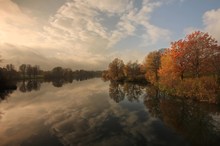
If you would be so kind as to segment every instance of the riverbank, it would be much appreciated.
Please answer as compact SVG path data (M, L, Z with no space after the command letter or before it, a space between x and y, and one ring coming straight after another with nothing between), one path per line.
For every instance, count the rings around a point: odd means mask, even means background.
M218 83L216 79L212 77L199 77L201 78L196 78L194 79L190 78L182 80L180 79L170 80L166 79L160 79L160 81L156 84L155 85L161 90L169 94L174 96L183 97L187 99L190 99L195 100L201 102L205 102L219 104L220 102L220 88Z

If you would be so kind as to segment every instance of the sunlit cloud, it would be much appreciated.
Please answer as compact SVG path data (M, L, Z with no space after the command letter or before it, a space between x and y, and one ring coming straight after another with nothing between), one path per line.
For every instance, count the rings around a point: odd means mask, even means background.
M41 17L25 7L25 8L15 2L17 1L1 0L0 11L0 36L1 56L5 59L4 63L22 63L29 62L32 64L39 64L43 66L43 68L51 68L57 65L66 66L76 69L91 67L91 65L99 69L103 69L106 64L115 57L122 56L122 59L129 60L140 60L144 57L142 48L149 49L153 45L160 43L161 41L170 42L170 38L172 33L171 30L159 27L151 22L151 17L152 13L165 4L169 4L172 0L169 3L162 0L155 1L149 0L145 0L137 2L130 0L105 0L101 1L97 0L71 0L60 3L60 7L56 6L57 10L53 9L53 11L45 22L40 21ZM219 10L213 10L215 9L205 12L203 20L205 27L200 29L211 33L215 38L219 39ZM127 38L133 38L138 39L140 43L136 44L137 48L131 48L125 45L121 48L117 45ZM191 32L198 29L192 26L185 29L185 33ZM134 55L130 52L137 52L141 52ZM49 15L49 9L45 14ZM26 57L19 57L20 54ZM37 55L33 55L33 51Z
M205 27L205 31L206 31L212 34L214 38L216 38L219 42L220 44L220 9L212 9L214 10L207 11L203 16L203 20Z
M28 62L32 64L38 64L44 68L50 69L51 68L58 65L65 66L75 69L85 68L92 69L105 69L108 63L115 57L122 56L122 59L129 60L142 60L144 56L143 48L152 50L151 46L154 46L162 41L169 42L172 32L169 30L156 25L151 22L152 13L162 6L168 3L162 0L144 0L140 1L126 0L71 0L60 2L60 7L56 6L53 6L53 11L42 9L47 17L43 17L35 13L37 9L32 10L19 3L15 2L19 0L0 0L0 44L1 48L0 52L4 60L3 64L12 63L17 65ZM125 44L121 45L123 41L128 38L139 40L136 44L136 49ZM133 52L138 52L139 51L141 53L130 54ZM47 19L48 20L40 21L43 19ZM24 57L18 56L23 55Z
M184 29L184 33L185 35L193 32L196 31L200 30L201 31L207 32L220 43L220 28L219 30L220 22L220 9L211 9L213 10L206 11L203 15L202 20L203 18L203 27L186 27L188 28Z

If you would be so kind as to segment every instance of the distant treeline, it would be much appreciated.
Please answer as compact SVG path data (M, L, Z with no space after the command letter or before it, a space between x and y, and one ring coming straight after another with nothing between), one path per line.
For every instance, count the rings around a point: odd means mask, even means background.
M149 53L146 57L142 64L134 63L130 62L125 65L122 60L117 58L112 61L109 65L107 70L103 72L102 76L104 80L119 81L140 81L144 80L156 86L169 94L187 98L190 98L194 100L203 101L213 103L220 103L220 47L218 44L218 42L207 33L197 31L188 35L183 39L171 43L170 48L162 49L158 51L154 51ZM143 75L145 77L143 80Z
M68 81L72 82L72 80L82 80L91 78L96 77L100 77L102 73L102 71L91 71L81 70L71 71L73 70L68 68L56 67L54 68L50 71L44 71L40 69L40 66L36 65L33 66L28 64L24 64L20 65L19 70L16 70L14 65L10 64L9 64L4 67L0 68L0 89L12 89L17 87L15 85L17 81L22 80L33 80L40 79L50 81L56 80L57 82L61 80L63 81L61 82Z

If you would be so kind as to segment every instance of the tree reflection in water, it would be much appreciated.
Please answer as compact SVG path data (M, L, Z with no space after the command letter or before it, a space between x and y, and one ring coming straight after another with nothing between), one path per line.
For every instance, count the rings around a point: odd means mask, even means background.
M56 80L52 80L52 85L55 87L62 87L65 82L64 80L60 79Z
M207 145L218 145L220 142L220 131L217 131L215 125L214 127L214 122L212 116L215 112L215 115L219 109L209 108L211 107L203 105L200 103L196 103L192 101L189 100L166 96L157 89L153 87L148 86L146 90L147 92L144 102L147 108L148 108L151 115L158 118L162 120L166 125L182 135L188 140L189 140L192 145L202 145L200 146Z
M41 85L41 81L37 80L30 80L26 82L24 81L23 80L20 86L19 89L21 92L30 92L34 90L36 91L40 90Z
M9 98L10 94L12 94L14 90L0 90L0 101L3 100L5 100L8 96Z
M12 94L14 90L0 90L0 103L2 100L6 100L10 95L11 94ZM2 116L4 113L0 111L0 118L1 120Z
M137 84L127 83L122 83L111 81L109 87L109 94L110 98L114 100L115 102L119 103L119 102L124 100L125 98L126 97L128 101L132 102L135 101L139 101L140 95L144 94L143 93L142 88L141 86Z
M203 146L208 145L219 145L220 141L220 127L215 127L220 124L214 116L219 115L219 107L209 104L196 103L192 101L168 96L154 87L149 85L144 87L138 84L110 82L109 87L109 94L111 99L118 103L124 100L135 103L124 102L123 104L117 104L113 102L109 102L109 99L106 99L102 96L107 94L105 89L104 94L100 94L100 88L103 84L99 84L96 86L97 92L92 91L92 95L89 91L88 94L95 98L87 98L87 94L83 95L76 100L82 100L82 105L73 102L69 102L69 99L75 101L71 96L78 91L71 88L66 89L65 86L60 90L69 92L69 97L66 101L61 98L55 98L60 102L54 101L59 105L61 109L63 109L63 105L68 105L68 108L62 110L56 110L50 115L57 116L56 122L62 124L55 124L56 129L54 133L57 135L67 135L71 143L70 144L94 142L95 141L85 141L85 139L93 140L93 138L99 142L100 139L115 139L122 139L124 143L120 145L171 145L180 144L185 145L184 141L189 145L199 145ZM41 85L41 81L20 82L20 91L27 92L40 89ZM38 106L33 106L38 112L38 108L54 110L54 104L49 105L54 99L40 93L39 97L45 97L45 103L49 101L48 105L43 104L39 106L38 102L31 104L36 104ZM79 85L79 87L87 89L91 86L93 89L93 84L96 83L96 79L95 82L85 82L86 84ZM13 91L5 91L0 93L1 100L7 98ZM58 87L59 87L68 82L57 80L59 81L52 83ZM31 98L28 97L23 99L25 103ZM17 101L9 107L16 107ZM50 89L56 93L57 89L52 88ZM135 102L137 101L143 101L144 104ZM109 106L114 105L114 111ZM156 138L154 139L149 139L152 135ZM22 98L14 98L22 101ZM41 101L43 98L35 99ZM0 119L3 113L2 114L0 110ZM44 93L49 88L45 88ZM91 83L87 87L87 83ZM76 110L72 110L73 106ZM181 135L180 142L178 140ZM49 86L49 83L45 85ZM58 97L61 95L55 95Z
M140 94L141 96L143 93L140 85L136 84L129 83L125 83L124 86L124 92L127 98L130 102L137 101L139 101Z
M110 98L114 100L115 102L119 103L119 102L124 100L125 96L125 93L123 92L122 85L117 82L111 81L109 87L109 94Z

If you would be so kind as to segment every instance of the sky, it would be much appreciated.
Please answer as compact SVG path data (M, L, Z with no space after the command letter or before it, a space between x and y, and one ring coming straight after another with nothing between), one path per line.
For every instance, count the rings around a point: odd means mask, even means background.
M197 30L207 32L220 42L220 0L0 0L0 59L2 60L0 66L11 63L17 66L24 64L40 65L41 69L49 70L56 66L60 66L73 69L100 70L106 69L109 63L116 57L122 59L126 64L129 60L142 62L144 58L149 52L170 46L170 42L178 40Z

